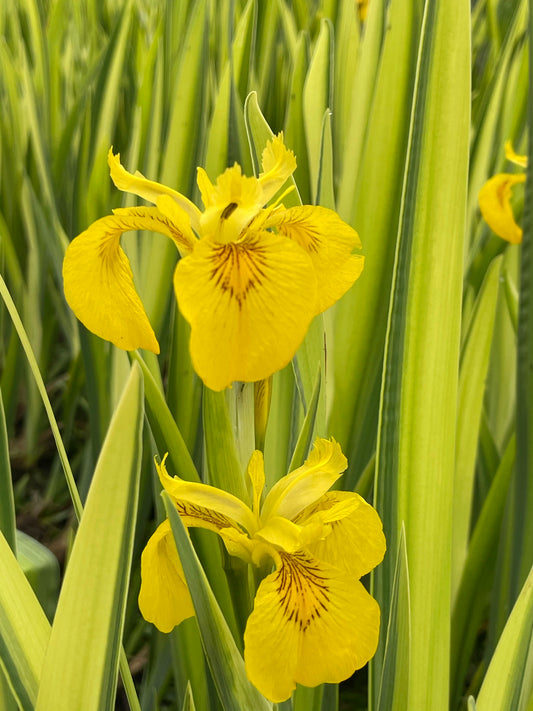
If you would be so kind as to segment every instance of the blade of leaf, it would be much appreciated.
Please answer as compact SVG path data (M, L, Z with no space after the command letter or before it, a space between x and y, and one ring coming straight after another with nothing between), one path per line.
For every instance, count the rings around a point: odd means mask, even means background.
M451 685L452 701L462 697L464 679L468 671L470 658L488 605L496 567L495 550L497 550L509 485L513 471L516 453L516 444L514 436L508 445L476 523L470 542L468 552L453 607L451 631Z
M236 646L230 631L211 590L189 538L174 504L166 492L162 493L163 498L189 590L193 602L205 652L217 689L219 697L225 711L242 711L242 709L254 709L254 711L271 711L272 706L255 688L247 679L243 660Z
M531 672L533 664L533 655L531 651L533 632L533 569L532 569L515 604L506 624L486 674L476 702L477 711L509 711L509 709L518 709L520 696L528 700L533 690L533 678Z
M15 700L15 696L12 692L2 664L0 663L0 711L20 711L20 704Z
M5 672L11 688L23 711L34 711L44 659L50 635L50 625L31 587L1 531L0 532L0 609L0 662Z
M304 463L310 450L313 440L313 434L315 430L322 380L322 373L319 368L315 380L315 384L312 397L301 429L298 438L289 467L288 472L293 471Z
M332 106L333 50L333 27L329 20L323 18L309 67L303 91L303 115L305 128L311 185L311 190L313 202L317 203L319 168L323 128L323 117L326 110Z
M132 352L131 356L132 360L140 365L143 375L147 418L160 454L169 453L169 468L176 468L175 473L189 481L200 482L200 478L190 454L159 387L146 364L138 352Z
M455 596L466 557L469 533L471 526L471 513L474 490L474 476L486 378L488 369L500 275L501 258L496 258L490 266L477 299L468 335L461 355L457 418L457 439L455 465L453 516L452 579L452 598Z
M345 142L345 158L338 185L337 206L340 216L357 230L361 238L366 265L361 277L335 307L334 382L334 399L331 405L329 429L338 440L349 461L346 486L352 488L374 451L379 405L379 392L397 231L409 125L419 24L417 5L409 0L392 0L389 10L390 22L386 23L382 1L372 0L361 45L361 53L355 75L351 129ZM388 31L382 36L385 24Z
M16 555L15 518L15 512L12 480L8 441L4 410L2 394L0 389L0 529L12 550Z
M190 683L187 684L185 697L184 702L182 707L182 711L196 711L193 695Z
M34 378L41 396L54 438L64 472L76 515L79 519L81 515L82 506L70 465L52 407L49 399L45 385L29 340L15 305L4 280L0 274L0 294L5 304L28 360Z
M284 136L287 146L295 153L297 165L294 175L303 203L310 204L312 199L304 124L303 109L303 88L308 64L307 51L308 51L306 38L302 33L298 38L295 50L291 77L290 90L284 125Z
M122 397L112 419L97 465L64 580L44 664L36 711L58 711L77 708L98 711L112 710L114 706L124 617L130 570L136 516L141 458L143 411L143 382L140 366L134 364Z
M407 680L409 676L410 626L410 611L409 574L404 526L402 525L397 553L385 647L381 680L377 704L378 711L402 711L407 708L408 698L408 689Z
M533 172L533 72L529 71L528 133L528 168L524 194L524 229L521 253L519 302L516 367L516 423L517 453L515 475L513 482L515 502L512 530L513 545L511 564L511 583L508 602L513 604L533 564L533 467ZM529 67L533 66L533 42L529 41ZM529 1L529 11L533 9Z
M36 595L48 619L52 620L55 609L59 590L60 573L58 559L48 548L38 541L21 531L17 530L17 560Z
M448 708L449 678L451 545L457 385L460 337L463 257L469 141L470 79L470 3L464 0L455 4L455 12L450 14L445 1L425 3L403 193L394 278L388 327L381 405L376 474L376 503L382 517L389 548L397 549L401 523L405 522L411 601L411 655L408 680L408 708L436 710ZM383 610L390 609L394 561L386 558L375 574L375 592ZM381 663L379 654L375 663L379 675Z

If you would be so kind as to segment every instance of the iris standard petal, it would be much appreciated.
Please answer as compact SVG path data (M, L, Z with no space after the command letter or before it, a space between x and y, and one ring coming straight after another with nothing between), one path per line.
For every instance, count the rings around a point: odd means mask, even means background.
M261 187L263 196L262 201L263 206L274 196L292 174L296 168L296 160L293 152L286 147L283 142L283 132L275 136L268 142L262 154L262 171L259 176L259 183Z
M298 550L302 547L301 535L302 531L300 526L285 518L277 516L272 516L256 533L256 537L273 546L278 550L282 550L288 553L292 553Z
M309 551L320 560L342 569L358 578L366 574L381 562L387 549L381 521L376 510L357 494L352 492L335 491L326 493L318 502L302 512L295 521L302 526L318 518L323 524L329 524L330 534L307 544Z
M200 483L189 482L169 475L165 465L166 454L160 465L156 460L156 467L162 485L174 501L185 525L207 528L217 532L221 529L231 527L238 528L237 523L248 530L256 528L256 519L252 512L241 500L229 493L215 487Z
M108 153L108 162L111 178L116 187L120 190L134 194L146 200L155 204L159 196L164 195L170 196L181 208L185 210L190 217L192 226L195 230L198 227L201 213L194 203L184 196L163 184L147 179L138 171L134 174L127 171L122 165L120 161L120 154L113 155L113 150L111 147Z
M209 236L221 243L236 241L244 228L248 225L261 208L263 204L263 195L258 180L254 177L243 176L240 165L236 164L232 167L227 169L218 177L215 186L211 183L204 169L198 167L198 175L197 180L205 210L201 217L201 236Z
M364 264L364 256L352 254L354 248L361 249L361 243L357 232L340 218L334 211L318 206L305 205L273 212L267 224L275 225L280 233L297 242L309 255L316 273L318 290L317 313L321 313L337 301L353 284L361 274Z
M237 243L219 244L207 237L199 241L192 254L181 260L176 268L174 284L180 310L191 326L190 350L194 368L207 386L214 390L222 390L235 381L251 382L263 379L284 367L291 360L302 341L315 312L316 294L316 281L309 257L298 245L278 235L262 231L248 234L245 239Z
M138 600L140 612L146 620L152 623L162 632L169 632L184 620L194 615L194 609L186 583L183 571L176 548L169 521L165 520L150 538L142 554L141 561L141 586Z
M522 167L523 168L527 168L528 164L528 157L525 155L520 155L515 152L513 147L511 141L507 140L505 144L505 153L507 160L513 163Z
M99 219L71 242L66 252L63 265L64 290L67 301L79 320L92 332L125 350L143 348L159 354L159 346L141 301L135 289L130 263L120 245L120 238L123 233L130 230L158 231L177 241L181 238L166 217L154 206L116 209L112 215Z
M378 605L354 576L317 561L307 553L301 552L294 554L281 554L281 566L263 580L256 595L254 609L248 620L244 636L246 673L252 682L269 700L280 702L289 698L297 682L310 687L323 683L337 683L347 678L358 668L366 664L375 652L378 643L380 613Z
M253 500L252 508L254 513L259 517L261 498L265 483L264 459L263 454L260 450L255 450L252 454L247 469L247 474L252 484Z
M333 440L317 439L307 460L303 465L278 481L271 490L265 500L261 512L261 517L263 524L267 522L269 518L275 515L293 520L302 510L319 499L333 484L347 468L347 461L341 450L340 445Z
M225 528L218 532L224 543L229 554L241 558L244 562L253 564L256 566L272 565L272 560L276 560L277 556L276 550L269 544L256 538L250 538L245 534L236 530L235 528Z
M479 203L482 215L489 226L497 235L513 244L519 244L522 240L522 231L515 221L510 201L512 187L517 184L525 182L526 174L497 174L488 180L481 189L479 195Z

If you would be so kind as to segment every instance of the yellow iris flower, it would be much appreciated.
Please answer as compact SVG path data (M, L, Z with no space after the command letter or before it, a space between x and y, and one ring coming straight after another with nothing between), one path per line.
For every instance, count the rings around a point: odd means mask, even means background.
M297 683L309 686L342 681L368 662L375 652L379 639L380 608L358 579L383 560L386 546L380 519L376 511L354 492L328 491L346 468L347 462L337 442L318 438L306 463L276 483L261 503L265 479L262 452L255 451L247 468L253 497L251 508L233 495L207 485L188 482L168 475L164 460L157 468L161 483L173 500L184 524L213 530L222 538L229 553L255 565L275 568L260 583L244 635L246 672L249 678L265 697L277 703L289 698ZM165 633L195 613L167 519L151 537L142 555L139 606L144 617Z
M525 182L526 178L525 174L505 174L496 175L489 179L480 190L479 197L479 203L482 215L489 226L497 235L513 244L522 243L522 230L515 221L510 201L513 187L517 184ZM509 140L505 145L505 153L508 160L522 167L527 169L527 157L515 153Z
M264 209L296 169L295 155L284 146L282 133L268 142L262 156L262 171L258 178L243 176L239 164L227 169L213 185L204 170L198 167L198 184L204 206L203 212L178 192L143 177L140 173L131 174L120 164L120 156L109 152L108 160L112 180L119 189L134 194L156 205L113 210L113 214L98 220L71 242L65 256L63 270L65 297L75 313L90 331L126 350L142 348L159 353L159 345L134 285L130 264L120 245L120 235L129 230L158 231L173 240L181 255L174 277L174 288L180 310L191 326L190 352L195 370L209 388L220 391L236 380L248 382L262 380L289 363L302 341L313 318L337 301L360 275L365 259L351 252L362 245L356 232L330 209L306 205L286 209L279 203Z

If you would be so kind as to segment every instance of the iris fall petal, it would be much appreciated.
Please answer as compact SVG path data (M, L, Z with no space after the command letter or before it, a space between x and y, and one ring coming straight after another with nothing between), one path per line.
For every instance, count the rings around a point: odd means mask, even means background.
M64 290L67 301L79 320L92 332L125 350L143 348L159 354L159 346L141 301L136 291L129 261L120 245L120 236L128 230L156 230L170 235L171 230L166 219L156 207L120 208L111 215L98 220L71 242L66 252L63 265Z
M364 264L364 256L352 254L354 248L362 248L358 233L346 223L333 211L323 207L304 205L274 212L270 220L270 224L275 224L279 232L298 243L310 256L317 278L318 295L317 313L321 313L343 296L361 274Z
M141 557L141 574L142 582L138 600L141 613L146 620L156 625L158 629L167 633L184 620L194 615L194 609L185 580L183 571L175 545L169 521L165 520L157 529L148 542Z
M180 261L176 269L174 282L177 299L182 313L192 327L190 349L194 367L206 385L214 390L222 390L234 381L257 381L284 367L292 358L304 337L315 312L316 294L316 279L308 256L294 243L270 232L263 231L248 235L246 240L237 243L219 244L208 238L201 239L193 253Z
M335 683L347 678L370 659L376 650L379 630L379 606L352 575L319 562L311 556L302 552L294 555L283 554L281 567L262 581L256 595L254 609L248 620L245 632L245 664L248 677L267 698L278 703L289 698L297 683L312 687L322 683Z
M488 180L481 189L479 195L479 203L482 215L489 226L497 235L513 244L519 244L522 240L522 231L515 221L510 201L512 187L519 183L525 182L525 174L497 174Z
M381 521L375 509L356 493L350 492L337 491L326 493L316 504L301 514L296 521L302 525L308 520L313 518L312 509L316 512L322 522L329 524L331 532L325 537L309 543L308 548L315 557L347 572L359 578L366 574L381 562L385 554L386 546ZM347 516L342 513L343 508L347 512ZM343 507L343 503L352 505Z

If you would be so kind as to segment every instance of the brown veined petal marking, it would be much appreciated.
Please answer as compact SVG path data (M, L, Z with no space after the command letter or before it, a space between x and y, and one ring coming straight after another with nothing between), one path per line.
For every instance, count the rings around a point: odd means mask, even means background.
M221 390L237 380L248 382L260 380L283 368L292 358L303 339L316 310L316 278L308 255L295 243L279 235L263 231L248 234L245 240L237 243L220 244L209 238L204 238L197 243L192 254L181 260L176 269L174 283L179 307L191 326L190 350L194 367L206 385L214 390Z
M245 632L245 664L248 677L268 699L278 703L289 698L297 683L312 687L322 683L337 683L347 678L374 655L378 642L380 613L378 605L354 576L314 559L310 554L301 551L294 554L281 553L278 569L263 580L257 592L253 612L249 618Z

